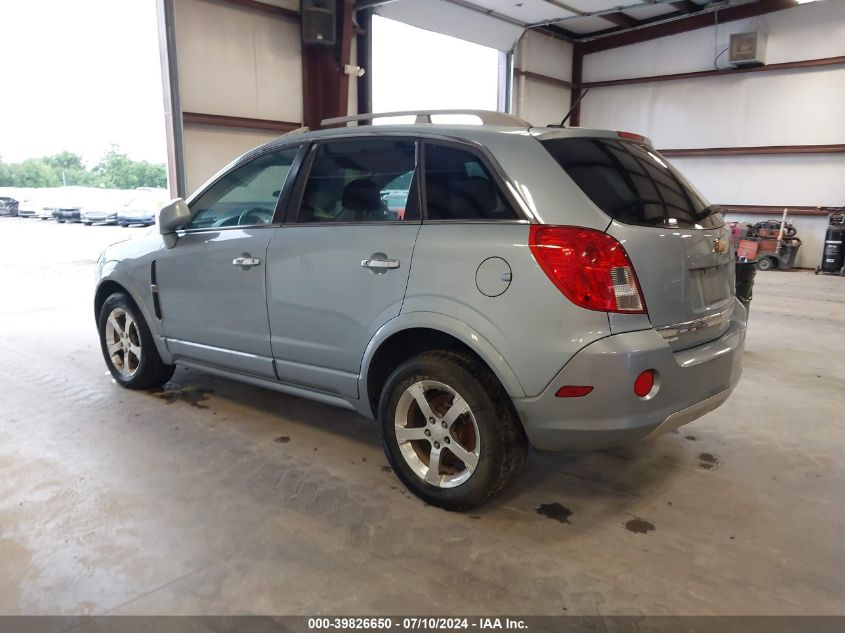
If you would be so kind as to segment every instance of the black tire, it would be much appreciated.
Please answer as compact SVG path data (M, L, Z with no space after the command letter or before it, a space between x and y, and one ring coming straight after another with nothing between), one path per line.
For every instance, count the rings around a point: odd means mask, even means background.
M816 267L814 273L816 275L818 275L820 271L820 267Z
M102 353L108 369L118 384L129 389L146 389L160 386L171 380L176 366L163 363L156 348L148 326L140 311L130 297L124 293L118 292L108 296L101 309L98 320L98 329ZM107 344L107 324L110 316L116 309L130 315L135 324L133 342L140 345L140 359L131 375L123 374L109 355ZM122 357L126 357L125 350Z
M429 504L453 511L463 511L479 506L506 487L520 472L524 464L527 451L527 439L509 397L493 374L471 354L455 351L438 350L424 353L405 361L390 375L381 394L379 406L379 423L384 449L394 472L410 491ZM395 421L400 400L409 388L420 381L436 381L447 386L464 399L474 417L480 442L477 465L466 480L453 487L440 487L427 481L413 469L402 452L397 438ZM434 449L434 439L415 440L414 450ZM471 424L470 416L461 416L447 435L452 435L459 424ZM417 408L415 414L420 423L426 424L422 410ZM454 453L448 452L443 458L454 462ZM441 450L448 451L449 445L444 443ZM447 409L451 402L445 402L443 406ZM444 410L434 415L444 415ZM419 406L411 403L411 409ZM421 460L430 458L422 455Z
M761 257L757 262L756 266L758 270L763 271L769 270L774 268L774 260L769 257Z
M91 226L92 224L92 222L84 222L82 223L86 226Z

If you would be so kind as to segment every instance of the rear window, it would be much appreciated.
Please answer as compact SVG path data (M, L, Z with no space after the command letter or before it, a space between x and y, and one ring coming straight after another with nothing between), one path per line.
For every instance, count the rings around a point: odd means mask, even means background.
M603 138L560 138L540 141L567 173L592 201L613 219L623 223L643 226L697 228L714 228L723 224L719 206L709 205L684 177L653 149L641 143Z
M427 220L488 221L486 220L519 220L518 216L502 193L488 169L474 153L456 147L426 143L425 149L425 176Z

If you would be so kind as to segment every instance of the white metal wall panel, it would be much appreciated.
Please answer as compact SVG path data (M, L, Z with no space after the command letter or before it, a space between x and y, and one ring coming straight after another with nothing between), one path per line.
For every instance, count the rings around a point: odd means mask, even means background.
M672 157L671 162L681 170L711 202L723 204L744 204L766 206L790 205L803 206L843 206L845 200L845 154L811 155L789 155L763 155L720 157Z
M545 125L551 123L559 123L570 107L570 90L565 87L531 77L517 75L515 83L514 110L516 115L536 125ZM518 69L566 81L571 81L572 57L572 45L567 42L532 31L528 31L521 38L516 48L515 65Z
M571 80L572 62L572 44L535 31L527 31L519 42L518 51L518 64L521 69L567 81Z
M517 109L516 115L536 126L543 126L551 124L559 124L570 108L570 90L526 77L522 77L517 80L518 94Z
M832 67L824 69L800 69L767 73L750 73L731 76L626 85L593 89L583 100L581 121L582 126L628 130L646 135L660 148L682 148L845 143L845 67Z
M177 58L183 111L298 122L302 120L302 69L299 26L295 22L272 16L264 12L202 0L175 0L175 18L177 38Z
M278 133L215 127L200 125L185 126L184 139L187 192L192 193L212 176L230 162L248 150L278 137Z
M715 55L727 47L731 33L758 31L767 32L766 64L845 55L845 1L832 0L811 3L745 20L736 21L632 45L591 54L585 57L583 73L585 82L602 81L624 78L712 70ZM726 53L719 60L720 67L727 67Z

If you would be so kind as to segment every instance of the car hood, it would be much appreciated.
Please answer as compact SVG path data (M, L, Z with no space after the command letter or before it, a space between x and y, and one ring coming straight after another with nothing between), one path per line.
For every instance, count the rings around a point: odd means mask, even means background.
M135 259L164 248L163 241L156 227L151 227L129 238L112 244L103 251L101 258L104 261L121 261Z

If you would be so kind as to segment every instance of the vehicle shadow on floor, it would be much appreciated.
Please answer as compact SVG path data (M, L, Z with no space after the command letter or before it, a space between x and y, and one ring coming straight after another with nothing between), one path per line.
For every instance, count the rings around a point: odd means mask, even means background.
M533 509L538 502L567 504L571 500L587 500L593 508L604 507L616 517L629 506L642 504L661 495L679 472L690 467L693 453L685 446L681 435L670 434L664 437L602 451L554 453L530 450L524 470L516 482L473 514L481 516L511 508ZM360 445L360 454L375 459L384 459L375 422L353 412L297 397L190 370L180 369L162 391L151 391L150 395L171 402L182 401L208 410L210 416L216 409L234 408L238 419L225 418L219 421L236 430L238 425L246 423L243 412L253 410L264 426L277 417L280 434L293 435L301 431L314 435L325 434L327 442L342 439Z

